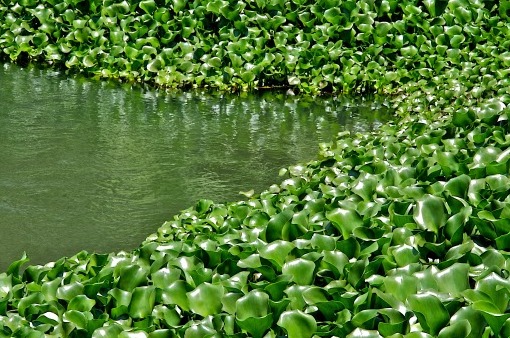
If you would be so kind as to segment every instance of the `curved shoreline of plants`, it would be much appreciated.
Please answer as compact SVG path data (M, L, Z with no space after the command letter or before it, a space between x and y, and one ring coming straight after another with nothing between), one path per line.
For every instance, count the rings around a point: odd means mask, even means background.
M30 266L19 272L26 259L15 262L0 277L0 337L272 337L307 338L316 337L510 337L510 121L510 38L510 1L451 0L447 1L279 1L163 1L118 2L21 0L0 5L0 48L13 61L27 58L94 75L133 81L151 81L165 87L207 86L220 89L253 88L263 85L293 86L306 93L372 90L382 92L400 92L394 99L399 120L369 134L341 134L334 142L322 146L318 160L287 168L288 178L246 201L219 204L203 200L165 224L135 251L106 254L81 253L44 266ZM171 35L152 36L148 24Z

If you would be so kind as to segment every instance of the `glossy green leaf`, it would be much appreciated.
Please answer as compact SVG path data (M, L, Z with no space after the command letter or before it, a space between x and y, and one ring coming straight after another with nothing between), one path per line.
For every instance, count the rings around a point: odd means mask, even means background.
M240 298L236 302L236 317L240 320L244 320L248 318L264 317L268 314L269 296L265 293L257 290L253 290L246 295Z
M268 329L270 329L273 324L273 314L269 314L263 317L249 317L243 320L239 319L237 320L237 324L244 330L248 332L249 334L255 338L260 338L264 336Z
M192 291L187 294L189 300L189 304L192 311L204 317L212 314L219 313L222 307L222 303L221 300L224 294L224 290L222 286L207 283L203 283L196 288Z
M459 322L467 321L469 324L469 332L465 337L473 338L482 336L486 324L484 319L480 312L476 311L471 307L464 307L460 309L452 316L451 321L452 324ZM461 330L464 328L460 327L459 329ZM464 326L467 324L461 324Z
M403 267L410 264L418 262L420 257L419 252L414 248L408 245L402 245L396 248L395 248L391 251L393 258L397 264L399 266Z
M187 287L187 283L182 280L177 280L169 285L163 291L161 296L163 304L176 304L181 308L187 311L190 309L190 306L187 294L189 291Z
M449 321L450 317L446 309L439 299L432 294L423 293L421 294L411 295L408 299L411 309L416 315L421 325L427 333L429 333L434 336L438 334L446 325Z
M15 261L11 263L7 269L7 274L9 275L18 276L20 271L20 268L25 264L29 262L29 258L27 256L25 251L20 259Z
M408 297L415 294L418 290L419 284L419 280L411 276L388 276L384 278L385 292L394 296L398 301L405 302L408 298Z
M132 291L136 287L141 285L146 282L148 273L147 269L137 265L128 265L121 268L119 283L119 288L128 291Z
M453 296L459 296L461 292L469 288L469 265L461 263L455 263L447 268L437 273L435 276L437 280L437 284L439 287L439 291L451 294Z
M68 310L74 310L84 312L91 311L95 304L95 300L91 299L84 295L78 295L73 298L70 301L68 306Z
M494 273L491 273L476 283L475 290L480 291L488 295L492 300L495 307L498 308L501 313L503 313L507 307L510 299L510 282L507 280L502 278L498 275Z
M215 336L213 335L217 332L213 328L207 325L202 324L198 324L192 325L188 328L186 330L184 334L184 338L201 338Z
M272 217L267 224L266 233L266 238L268 243L278 240L284 239L284 228L292 218L293 214L292 210L287 209L276 215Z
M485 320L489 325L493 332L499 333L506 322L510 316L510 314L505 314L501 313L499 309L491 302L485 301L478 301L473 304L473 308L481 313Z
M89 320L93 318L91 313L86 313L75 310L70 310L66 312L65 312L63 316L63 320L70 323L77 328L83 330L87 329Z
M363 222L361 218L356 211L341 208L337 208L326 213L327 219L331 221L335 227L341 232L342 236L346 239L351 236L353 230L357 227L362 226Z
M155 303L155 288L151 286L142 286L134 289L132 295L131 301L129 305L129 315L133 318L144 318L151 314Z
M119 337L119 334L123 331L121 327L117 325L109 325L111 326L106 326L95 330L92 335L92 338L114 338Z
M285 263L282 268L282 273L285 275L289 275L296 284L301 285L308 285L312 284L314 276L315 263L305 259L299 258Z
M334 7L328 9L324 12L324 16L328 22L329 22L332 24L337 25L341 22L342 18L342 13L339 8Z
M187 4L187 0L174 0L172 1L173 5L173 9L175 13L177 13L181 11L185 8Z
M216 0L214 1L208 2L207 6L206 7L207 10L210 11L215 14L220 14L220 10L222 7L227 5L227 3L226 1Z
M317 324L315 319L310 315L297 310L287 311L281 314L277 324L281 327L285 329L287 333L289 338L311 338L315 332L317 328Z
M154 0L144 0L139 2L139 7L143 10L148 14L152 14L155 11L157 6Z
M348 338L360 338L364 337L371 338L381 338L384 337L380 335L378 331L374 330L369 330L358 328L357 328L346 336Z
M469 189L469 185L471 180L469 176L463 174L448 181L445 185L444 190L453 196L456 196L461 198L465 198L468 190Z
M438 197L431 195L425 195L422 199L418 200L416 206L414 210L413 217L415 221L421 228L437 233L442 226L446 223L446 215L443 200Z
M295 246L290 242L279 240L277 240L259 249L260 257L273 261L277 263L279 267L283 266L286 260L288 254L293 250Z
M56 296L58 299L62 299L67 301L71 301L73 298L78 296L82 294L84 289L84 286L80 283L76 282L69 284L63 285L58 288L56 292Z

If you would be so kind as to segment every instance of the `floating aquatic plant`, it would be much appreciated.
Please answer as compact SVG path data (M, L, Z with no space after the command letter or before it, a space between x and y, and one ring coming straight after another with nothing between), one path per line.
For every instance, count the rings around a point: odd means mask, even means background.
M281 337L506 337L510 335L509 220L510 163L508 1L449 0L401 1L217 1L63 2L26 0L18 2L3 1L0 7L0 45L7 58L18 62L24 59L47 62L73 71L126 80L147 81L170 87L197 85L222 89L285 85L310 93L370 90L398 93L393 100L397 112L395 120L373 133L341 133L334 142L322 145L318 160L284 169L285 181L245 201L220 204L205 199L166 222L135 251L106 254L81 253L43 266L29 266L20 273L26 257L14 263L0 277L0 335L20 337Z

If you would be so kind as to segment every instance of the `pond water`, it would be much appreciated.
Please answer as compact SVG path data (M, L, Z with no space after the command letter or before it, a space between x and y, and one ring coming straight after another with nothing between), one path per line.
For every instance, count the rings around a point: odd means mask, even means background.
M134 249L165 221L203 197L219 202L240 200L239 192L254 189L256 193L282 180L277 176L280 168L316 158L319 143L330 141L341 130L369 130L377 128L388 115L381 105L363 100L341 99L301 99L283 94L269 93L254 95L211 95L197 92L170 93L108 82L91 81L49 70L25 69L9 64L0 65L0 272L27 251L32 264L41 264L85 250L92 252L110 252Z

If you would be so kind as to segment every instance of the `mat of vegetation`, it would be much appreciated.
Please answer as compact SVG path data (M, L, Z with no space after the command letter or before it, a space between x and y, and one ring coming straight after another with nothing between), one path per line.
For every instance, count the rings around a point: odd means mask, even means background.
M106 254L81 253L44 266L29 266L20 273L26 257L12 264L6 273L0 274L0 336L11 337L315 337L510 337L510 168L509 1L383 1L207 1L115 2L3 0L0 6L0 47L13 60L28 58L91 74L155 82L169 87L194 84L222 88L288 84L306 92L371 89L400 93L392 98L399 118L372 134L341 134L335 142L323 145L318 160L286 169L287 180L246 201L218 204L204 199L167 222L135 251Z
M376 0L247 0L237 1L215 0L132 0L128 1L98 0L2 0L0 4L0 51L3 58L23 63L33 60L48 63L59 68L101 77L150 82L166 87L210 87L226 90L234 90L265 86L291 86L310 93L348 91L368 89L391 92L419 79L425 84L436 85L438 75L453 71L452 78L464 77L471 83L482 82L482 89L493 81L493 76L507 77L510 64L510 40L508 36L509 1L451 0Z

